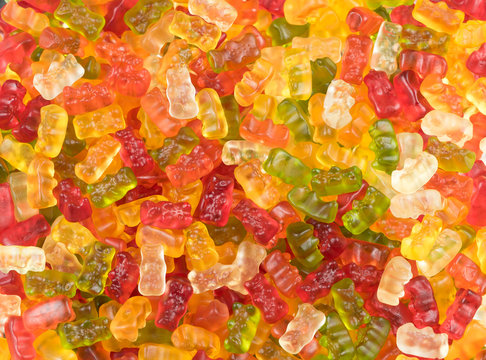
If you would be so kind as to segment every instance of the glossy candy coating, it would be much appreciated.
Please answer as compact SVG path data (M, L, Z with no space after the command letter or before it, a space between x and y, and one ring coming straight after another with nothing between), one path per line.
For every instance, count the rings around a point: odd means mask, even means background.
M0 360L264 360L481 359L486 341L485 293L486 129L486 4L479 0L133 0L11 0L0 11L0 303Z

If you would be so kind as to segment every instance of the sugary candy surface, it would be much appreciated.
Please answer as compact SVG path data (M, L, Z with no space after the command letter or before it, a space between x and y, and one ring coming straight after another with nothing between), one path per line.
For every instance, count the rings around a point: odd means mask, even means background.
M477 360L485 358L486 330L486 77L486 0L9 0L0 9L0 360L399 360L414 359Z

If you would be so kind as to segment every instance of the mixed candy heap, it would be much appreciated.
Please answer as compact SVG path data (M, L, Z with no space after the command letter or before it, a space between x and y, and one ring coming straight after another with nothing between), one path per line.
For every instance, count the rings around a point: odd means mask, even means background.
M486 359L486 323L486 219L486 83L486 0L333 0L155 0L11 0L1 9L0 34L0 325L0 360L29 360L259 360Z

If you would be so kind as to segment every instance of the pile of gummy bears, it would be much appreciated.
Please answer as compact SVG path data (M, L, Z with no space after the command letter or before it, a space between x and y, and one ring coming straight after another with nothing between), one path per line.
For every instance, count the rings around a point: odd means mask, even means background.
M0 11L0 360L337 360L486 359L486 222L486 63L486 0L207 0L10 0Z

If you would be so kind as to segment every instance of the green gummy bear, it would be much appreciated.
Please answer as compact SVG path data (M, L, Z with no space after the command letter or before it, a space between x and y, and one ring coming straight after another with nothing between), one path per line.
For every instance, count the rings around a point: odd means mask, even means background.
M176 163L179 158L182 154L189 154L193 149L193 148L199 144L199 138L191 128L187 127L182 127L179 131L176 136L165 138L163 145L161 148L153 150L149 152L151 156L157 164L162 170L165 170L166 166Z
M65 24L72 30L81 34L89 40L93 41L97 39L105 24L105 18L101 15L88 9L81 0L61 0L58 6L54 12L54 17Z
M308 116L304 109L296 100L287 98L280 102L277 107L277 113L278 121L286 125L293 136L296 142L307 142L312 141L313 135L313 128L309 124Z
M337 312L333 311L327 315L326 324L319 330L323 335L319 341L322 346L328 349L329 353L329 360L352 360L355 355L355 348L351 336L343 323Z
M390 200L376 188L369 186L364 198L361 200L355 200L353 203L353 208L342 216L342 220L345 228L353 234L359 234L363 232L367 229L380 217L386 212L390 204Z
M382 233L375 232L369 229L366 230L359 234L353 234L349 232L345 227L341 227L342 232L345 237L357 239L363 241L384 245L392 249L401 247L401 241L392 240L388 238Z
M270 25L267 30L267 34L272 38L272 42L273 46L280 46L291 42L294 37L298 36L303 37L307 37L309 33L310 24L300 25L293 25L288 23L285 19L285 17L279 17L272 21Z
M368 131L372 139L369 147L375 154L375 159L372 164L373 168L383 171L389 174L397 167L399 160L399 151L397 139L391 122L387 119L379 119L369 129Z
M235 96L231 94L220 98L228 126L228 132L227 136L222 139L226 141L233 140L240 140L242 139L239 132L239 127L242 120L240 116L239 106L234 97Z
M224 346L227 351L233 353L240 354L248 352L252 341L255 336L261 317L259 309L252 305L244 305L237 302L233 304L233 317L228 321L227 325L229 332L227 337L224 342Z
M391 18L389 13L387 9L385 7L381 6L378 7L373 10L373 11L379 15L386 21L391 22ZM372 37L372 41L376 39L376 34L374 34L375 38L375 39ZM391 13L391 8L390 11Z
M362 182L362 172L358 167L354 166L341 170L338 166L333 166L327 171L316 169L312 170L313 177L311 181L312 190L316 192L318 196L338 195L357 191L361 188Z
M296 208L312 218L321 222L330 223L334 221L338 210L338 205L336 201L326 202L322 201L314 191L312 191L307 187L295 187L287 194L288 201Z
M7 178L9 174L8 168L6 164L2 161L0 161L0 182L2 183L7 181Z
M101 66L94 56L89 56L85 58L76 58L79 64L85 69L85 74L84 72L83 78L87 79L91 79L93 80L98 78L101 70ZM73 156L75 155L70 155Z
M262 165L263 169L270 175L280 178L283 182L297 186L306 186L311 180L311 169L304 164L301 160L291 155L281 148L274 148L269 153L268 157Z
M247 232L242 223L234 216L230 216L226 225L222 226L217 226L209 224L206 224L207 229L211 238L213 239L216 246L220 246L227 242L232 242L235 244L240 244L245 238Z
M135 34L140 35L145 33L150 25L157 21L164 13L173 7L173 3L169 0L140 0L124 14L124 22Z
M172 332L163 328L156 327L154 319L146 322L146 326L138 330L138 336L137 340L132 344L138 347L146 343L163 344L167 344L172 345L171 336Z
M90 193L92 203L98 208L104 208L123 198L127 192L137 186L137 180L131 168L127 167L123 167L114 175L106 175L103 180L97 183L88 185L87 188L87 192Z
M295 257L296 262L307 272L312 272L319 266L323 259L323 257L318 248L319 239L314 236L314 227L310 224L302 222L291 223L287 228L287 241Z
M94 319L98 318L98 311L96 306L95 301L89 301L86 303L76 300L75 299L72 303L72 307L74 311L76 316L75 318L78 322L78 320L83 320Z
M70 157L74 157L86 148L86 141L78 139L76 136L74 128L72 121L69 121L66 129L66 133L62 149L63 153L64 153Z
M367 6L371 9L375 9L381 6L392 7L397 7L403 5L410 5L414 3L414 0L367 0Z
M66 323L59 324L57 330L59 336L63 347L68 349L72 349L86 346L90 346L97 342L109 339L112 335L109 329L109 319L105 317L101 317L101 318L82 320Z
M327 90L331 82L335 77L337 71L337 67L335 63L328 57L323 57L311 62L312 80L312 93L327 93Z
M347 329L357 329L362 325L368 323L371 319L367 311L363 309L364 301L359 294L356 293L354 284L352 280L348 278L344 278L331 287L331 293L334 301L334 305L343 322Z
M372 317L370 322L365 328L361 328L358 333L358 341L356 349L356 356L357 360L374 360L385 343L390 329L390 322L384 318L378 317Z
M427 144L426 151L430 153L436 157L438 161L438 167L446 171L465 173L469 172L474 164L476 159L476 154L469 150L458 147L457 145L451 142L441 142L435 137L430 137Z
M441 55L446 53L448 49L451 36L446 33L436 31L427 27L420 27L409 24L404 24L399 41L402 49L409 49L419 51L424 51L434 53Z
M58 295L63 295L70 298L74 297L76 293L76 275L70 273L66 273L54 270L46 270L39 272L34 272L30 271L25 274L24 289L27 296L35 296L40 295L48 297L52 297Z
M92 246L88 254L85 259L83 267L76 282L77 286L80 290L94 295L98 295L102 293L104 289L109 271L110 271L113 258L116 252L115 248L109 245L97 241Z

